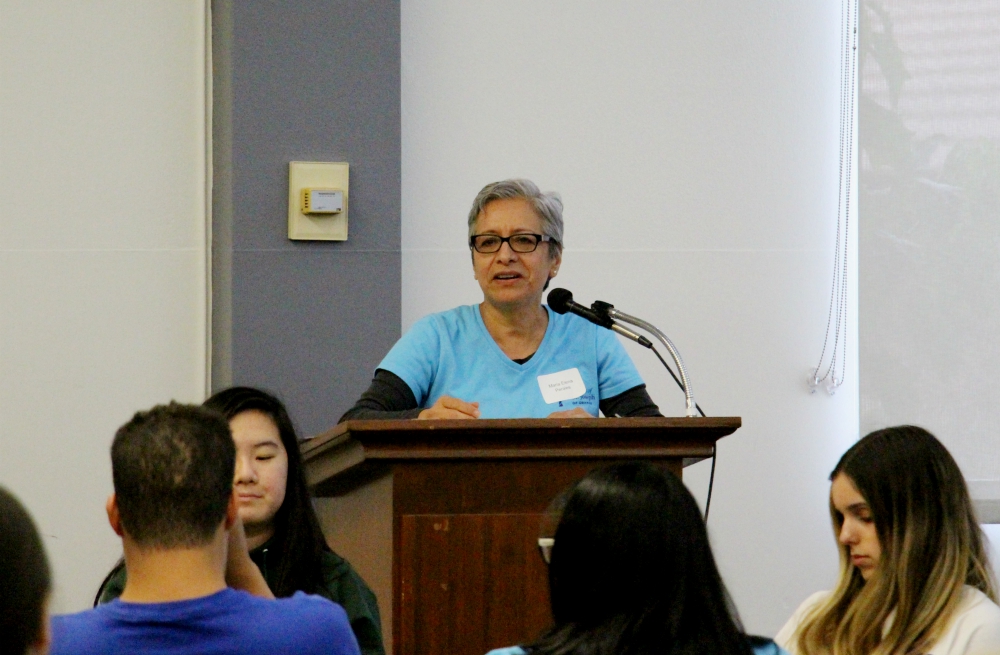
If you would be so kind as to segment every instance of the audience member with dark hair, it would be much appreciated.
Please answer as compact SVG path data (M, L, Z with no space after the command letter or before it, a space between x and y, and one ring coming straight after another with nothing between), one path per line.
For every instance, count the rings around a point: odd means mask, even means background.
M769 640L749 636L744 633L715 564L702 518L695 500L676 476L648 463L622 463L593 471L576 484L566 500L550 551L549 582L554 626L533 645L493 651L510 655L527 651L534 655L637 655L641 654L774 655L784 652Z
M270 393L248 387L234 387L215 393L203 405L222 413L228 420L236 446L237 461L234 481L240 516L245 530L251 558L258 566L273 593L279 597L291 596L297 591L321 595L343 606L364 655L384 655L379 609L375 595L347 561L331 550L325 540L310 498L294 426L283 404ZM106 579L98 595L98 603L109 602L120 595L126 583L125 565L120 563Z
M290 598L275 600L258 567L250 560L233 484L236 450L226 417L208 408L173 403L138 413L116 433L111 450L114 491L106 506L110 524L122 540L129 575L120 599L78 614L52 618L52 651L55 655L112 653L270 653L283 652L358 655L359 650L343 609L325 598L298 593Z
M47 603L51 585L49 567L39 534L29 514L11 493L0 486L0 652L14 655L47 653L49 641Z
M840 578L834 591L816 593L803 603L775 639L790 651L802 655L888 655L917 653L931 655L995 655L1000 652L1000 609L983 539L961 471L947 450L934 436L920 427L902 426L878 430L866 436L846 452L831 474L830 512L840 552Z

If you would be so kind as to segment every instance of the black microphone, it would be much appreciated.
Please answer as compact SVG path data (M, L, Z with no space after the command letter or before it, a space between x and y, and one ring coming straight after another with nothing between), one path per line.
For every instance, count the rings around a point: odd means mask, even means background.
M607 315L603 315L585 306L573 301L573 294L568 290L561 288L556 288L549 292L547 299L548 306L558 314L573 313L589 321L607 329L611 329L614 323Z
M616 333L638 343L644 347L652 349L652 343L644 336L638 334L616 323L606 311L598 311L579 304L573 301L571 291L557 287L548 293L547 302L550 308L557 313L562 314L569 312L573 313L601 327L611 330Z

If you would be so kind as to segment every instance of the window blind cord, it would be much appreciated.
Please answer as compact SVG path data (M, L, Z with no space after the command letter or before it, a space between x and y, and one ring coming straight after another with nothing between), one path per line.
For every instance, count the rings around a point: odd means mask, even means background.
M708 488L705 505L704 521L707 523L709 515L710 506L714 484L717 455L717 445L713 443L712 453L711 457L712 461ZM685 390L684 385L666 361L656 349L653 345L649 347L665 367L682 391ZM707 416L697 403L694 404L701 417Z
M848 309L848 253L850 204L852 192L855 90L856 82L857 32L858 7L856 0L849 0L842 3L842 37L839 169L837 220L833 272L827 323L819 362L810 372L807 381L810 393L814 393L819 386L825 382L827 392L832 395L843 383L846 373L847 317ZM828 348L830 352L829 363L821 376ZM830 348L831 326L833 330L833 344Z

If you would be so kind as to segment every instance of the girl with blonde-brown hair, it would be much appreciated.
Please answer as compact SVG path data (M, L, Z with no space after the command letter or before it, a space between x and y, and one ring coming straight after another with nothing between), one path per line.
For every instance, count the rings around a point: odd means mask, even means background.
M830 512L840 549L841 573L834 591L817 593L806 600L776 637L776 641L794 655L997 655L1000 651L1000 608L981 533L962 474L951 455L935 437L920 427L900 426L872 432L846 452L831 474Z

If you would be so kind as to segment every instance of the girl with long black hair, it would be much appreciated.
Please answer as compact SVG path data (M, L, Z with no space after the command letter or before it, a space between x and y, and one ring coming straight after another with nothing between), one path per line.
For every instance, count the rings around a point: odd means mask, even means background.
M275 596L285 597L301 591L326 597L344 607L363 655L384 655L379 609L375 595L347 561L332 551L327 544L310 499L295 429L283 404L273 395L251 387L233 387L213 394L203 405L219 412L229 419L237 451L234 485L251 558L256 563ZM94 604L112 601L121 594L127 576L121 561L106 578Z
M775 655L785 653L768 639L746 636L726 591L709 546L707 532L695 500L676 476L648 463L623 463L592 471L572 488L563 508L550 553L549 582L554 626L532 645L501 650L509 655L527 652L536 655Z

